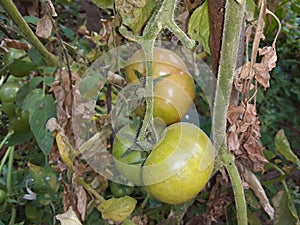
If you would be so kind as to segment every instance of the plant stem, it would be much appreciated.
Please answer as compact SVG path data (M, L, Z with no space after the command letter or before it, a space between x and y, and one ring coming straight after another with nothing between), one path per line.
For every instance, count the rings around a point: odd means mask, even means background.
M0 145L0 150L2 148L5 143L8 139L14 132L12 129L5 137L1 142Z
M1 0L1 3L5 11L11 18L21 31L26 39L35 47L44 58L48 66L56 66L58 61L56 57L48 51L33 32L29 26L23 18L12 1L13 0Z
M159 34L163 28L167 28L173 32L182 42L189 49L193 49L195 46L195 41L191 39L178 27L174 21L174 11L176 7L176 0L164 0L161 4L159 10L155 10L155 12L149 20L147 24L144 29L142 36L137 36L131 33L123 26L119 27L119 32L125 37L129 40L139 43L142 47L145 53L146 65L146 83L145 87L146 103L146 110L142 126L139 133L138 137L138 141L144 141L146 137L146 133L148 126L153 124L153 80L152 76L153 58L153 53L154 43Z
M144 141L146 137L146 132L148 125L152 123L153 119L153 99L154 94L153 87L153 58L153 54L154 40L151 41L143 42L142 41L142 46L145 53L146 63L146 77L145 90L146 106L146 110L142 126L140 130L139 137L138 141Z
M3 157L1 161L0 168L0 174L2 170L8 157L9 157L10 150L8 149Z
M7 191L7 195L10 196L12 192L12 172L14 157L14 152L15 146L11 146L8 148L9 156L8 166L7 177L6 183Z
M237 217L239 225L247 225L247 211L245 197L241 179L237 168L234 162L234 156L232 155L227 147L226 135L227 115L231 92L236 65L237 61L239 41L241 34L245 9L245 1L242 0L238 2L234 0L230 0L226 1L224 27L223 33L221 52L219 66L217 85L213 111L212 126L214 144L219 151L219 155L229 174L233 188L236 203Z

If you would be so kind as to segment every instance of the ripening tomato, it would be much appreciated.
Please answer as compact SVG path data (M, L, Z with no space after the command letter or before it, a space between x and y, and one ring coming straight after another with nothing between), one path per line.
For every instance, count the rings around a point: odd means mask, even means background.
M167 125L180 121L187 113L193 102L195 95L195 84L184 63L177 54L169 50L155 47L154 49L153 64L153 79L163 76L162 79L155 82L154 91L154 106L153 117L158 117L164 120ZM138 80L137 72L145 76L146 74L146 64L144 52L140 50L134 53L129 62L129 65L125 67L126 80L128 84L136 84ZM141 110L136 110L143 113L137 113L138 115L143 114L145 107Z
M142 173L144 183L147 189L153 197L163 202L171 204L178 204L183 203L195 197L208 181L212 173L214 164L214 149L210 140L204 132L199 128L189 123L180 122L171 125L163 131L161 139L153 148L150 154L147 158L143 166Z

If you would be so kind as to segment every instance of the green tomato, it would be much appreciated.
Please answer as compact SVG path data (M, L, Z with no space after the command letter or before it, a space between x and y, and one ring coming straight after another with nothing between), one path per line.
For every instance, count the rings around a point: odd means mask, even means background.
M165 78L155 83L154 90L154 102L153 117L157 117L163 119L167 125L180 121L188 112L192 104L195 97L195 84L184 63L177 54L169 50L155 47L154 49L153 64L153 78L155 79L167 75ZM125 67L126 80L129 85L138 83L138 78L136 74L136 71L145 76L146 72L146 66L144 52L140 50L134 53L129 62L129 65ZM142 106L142 109L137 107L136 114L143 117L146 106Z
M169 126L162 132L162 136L160 140L153 148L150 154L143 165L143 180L147 189L151 195L162 202L173 204L180 204L186 202L195 197L206 184L211 176L213 170L215 153L214 148L210 140L204 132L199 128L189 123L181 122Z
M45 168L40 166L29 163L28 164L29 170L32 176L33 180L33 190L39 194L46 194L51 193L49 194L55 193L57 192L60 186L56 173L54 172L49 168Z
M113 195L117 198L126 196L127 195L131 195L133 193L134 189L134 187L132 186L125 185L113 182L110 185L110 190Z
M2 111L10 117L10 116L14 116L15 114L15 103L13 102L2 102Z
M21 132L28 131L30 129L29 120L29 115L28 111L25 111L21 110L16 112L16 115L13 115L9 117L9 123L11 128L16 132Z
M0 89L0 100L3 102L15 102L17 93L22 86L19 82L9 81L2 85L2 87Z
M35 224L39 224L41 222L44 212L41 208L37 208L37 207L32 205L26 204L25 207L25 215L28 220L35 223Z
M7 196L5 191L1 189L0 190L0 205L4 204L6 202Z
M112 154L114 156L114 160L117 168L120 173L131 182L137 184L142 184L141 171L141 165L142 155L141 150L134 146L135 142L136 132L134 128L127 125L118 131L114 140Z

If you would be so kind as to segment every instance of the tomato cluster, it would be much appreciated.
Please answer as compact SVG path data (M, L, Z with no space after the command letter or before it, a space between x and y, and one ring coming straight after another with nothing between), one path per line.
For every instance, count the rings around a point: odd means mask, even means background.
M12 129L16 132L21 132L29 130L29 116L28 112L16 107L16 97L19 90L23 85L22 81L17 79L10 79L0 87L0 98L2 109L3 112L8 116L9 120L9 124Z
M153 74L154 82L154 102L153 117L158 117L168 125L160 134L160 139L152 148L150 153L145 158L143 153L136 142L137 130L130 125L126 125L117 132L112 151L118 171L126 178L130 181L139 185L145 185L149 193L157 199L163 202L171 204L179 204L187 201L195 197L198 193L206 184L211 176L214 165L214 149L210 140L204 132L198 127L192 124L184 122L179 122L188 112L193 102L195 95L195 87L194 82L185 65L178 55L168 50L159 48L154 48ZM127 84L130 85L137 84L140 80L139 75L145 75L146 71L145 57L143 51L138 51L132 57L129 65L125 68ZM140 105L135 112L136 114L143 117L141 113L145 111L145 105ZM162 78L155 82L158 77Z

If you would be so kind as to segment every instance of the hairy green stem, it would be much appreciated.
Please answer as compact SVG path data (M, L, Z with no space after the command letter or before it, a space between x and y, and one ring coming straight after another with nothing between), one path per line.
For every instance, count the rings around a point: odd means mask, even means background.
M245 8L245 1L241 0L238 2L234 0L229 0L226 2L225 13L224 28L223 32L221 52L219 66L217 85L213 113L212 123L213 137L216 148L220 151L219 155L229 174L233 188L236 203L237 217L239 225L247 225L247 211L245 197L241 179L237 168L234 162L234 157L227 147L226 138L227 115L231 92L236 65L237 61L239 41L241 33Z
M23 18L12 1L13 0L1 0L1 3L5 11L11 18L21 31L26 39L35 47L44 58L46 62L49 66L56 66L58 61L56 57L47 50L46 48L40 41L30 28L29 26Z
M146 132L148 125L152 123L153 119L153 99L154 94L153 87L153 75L152 77L153 71L153 53L154 41L150 41L148 42L144 42L142 45L143 49L145 53L146 65L146 72L147 76L146 77L145 90L146 106L146 110L143 124L142 125L139 135L139 141L144 141L146 136Z

